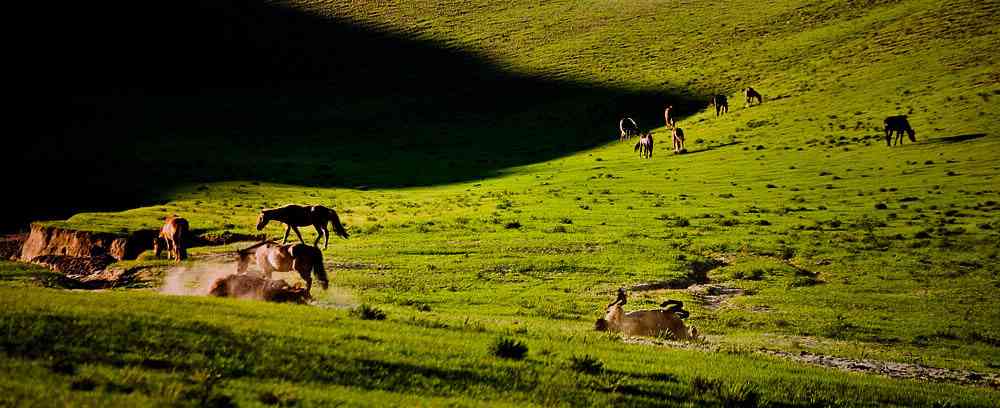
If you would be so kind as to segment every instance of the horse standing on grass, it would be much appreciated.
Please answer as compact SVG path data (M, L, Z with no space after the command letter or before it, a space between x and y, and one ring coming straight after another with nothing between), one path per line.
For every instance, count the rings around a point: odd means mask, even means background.
M640 157L646 158L650 158L652 156L653 146L654 145L653 138L651 133L646 133L641 135L639 140L634 147L634 151L638 151L640 153Z
M168 252L168 259L172 258L176 261L180 261L187 258L186 245L183 237L189 234L189 224L187 220L176 215L165 217L165 222L158 235L153 241L153 248L156 257L159 257L163 249L166 248Z
M911 142L916 142L915 136L915 132L908 122L906 115L888 116L884 121L884 128L887 145L891 147L893 140L892 135L895 131L895 144L902 145L903 141L903 133L906 132Z
M320 239L325 237L324 249L328 248L329 238L329 230L326 225L331 222L337 235L345 239L349 237L336 212L323 206L311 206L287 205L282 207L262 210L258 217L256 228L259 232L271 221L277 221L286 224L286 229L282 244L287 243L289 232L294 230L301 243L305 243L297 227L313 225L318 234L313 246L317 246Z
M311 272L315 274L317 279L324 290L328 289L329 284L327 275L323 264L322 253L317 247L301 244L289 244L281 245L269 240L261 242L237 252L239 257L237 269L237 275L246 274L252 255L263 275L270 281L273 271L284 272L297 271L302 279L306 282L306 294L311 290L312 280Z
M744 88L744 93L747 107L752 106L755 100L758 105L762 103L762 95L751 87Z
M729 109L728 101L726 96L722 95L716 95L712 97L710 103L715 107L716 115L717 117L724 113L728 113Z
M675 127L672 131L672 137L674 153L687 153L686 149L684 145L685 138L683 130L680 128Z
M640 134L639 128L637 124L631 117L626 117L621 119L619 124L620 132L620 136L619 141L623 141L631 138Z

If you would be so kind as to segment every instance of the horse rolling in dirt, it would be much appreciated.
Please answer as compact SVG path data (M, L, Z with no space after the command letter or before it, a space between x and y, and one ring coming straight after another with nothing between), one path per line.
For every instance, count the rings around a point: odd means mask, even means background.
M716 115L717 117L724 113L728 113L729 109L728 101L726 96L722 95L716 95L711 98L710 104L715 107Z
M637 124L631 117L625 117L620 120L619 129L620 127L620 136L619 141L624 141L633 137L637 136L641 133Z
M916 142L915 136L915 132L908 122L906 115L888 116L884 121L884 128L887 145L891 147L893 140L892 135L895 131L895 144L902 145L903 141L903 133L906 132L911 142Z
M751 87L744 88L744 92L746 103L746 107L752 106L754 100L758 105L762 103L762 95Z
M653 139L652 134L647 132L641 135L638 142L635 144L634 151L640 152L640 157L645 158L650 158L652 155L653 147L654 143Z
M337 235L345 239L349 237L337 214L334 210L321 206L286 205L282 207L262 210L258 217L256 228L259 232L271 221L277 221L286 224L286 229L282 244L287 243L289 232L293 230L303 244L305 243L297 227L313 225L318 234L313 246L317 246L320 239L325 237L324 249L328 248L329 238L329 230L326 225L331 222Z
M316 247L305 244L286 244L282 245L270 240L261 242L237 252L238 256L237 274L246 274L252 257L253 257L265 278L270 280L273 272L282 272L297 271L302 279L306 282L306 289L307 293L311 290L312 280L311 272L315 274L317 279L324 290L328 289L329 284L328 279L323 263L322 252Z
M153 248L156 257L159 257L163 249L166 248L168 252L168 259L172 258L176 261L180 261L187 258L186 245L184 240L185 236L189 234L189 224L187 220L176 215L165 217L165 222L158 235L153 241Z

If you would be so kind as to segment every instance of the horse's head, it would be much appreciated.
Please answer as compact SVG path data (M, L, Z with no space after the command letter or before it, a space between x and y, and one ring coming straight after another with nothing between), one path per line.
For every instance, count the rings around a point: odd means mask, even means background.
M265 211L260 211L262 212L258 215L256 229L259 231L263 229L268 223L270 221Z
M156 257L159 257L163 249L162 240L160 237L155 237L154 239L153 237L152 247Z

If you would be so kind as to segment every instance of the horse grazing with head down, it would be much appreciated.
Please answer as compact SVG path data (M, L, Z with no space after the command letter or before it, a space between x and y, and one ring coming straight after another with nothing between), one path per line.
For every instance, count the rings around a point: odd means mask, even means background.
M345 239L349 237L336 212L323 206L311 206L287 205L282 207L270 209L262 209L258 217L256 227L259 232L271 221L277 221L286 224L286 229L282 244L287 243L289 232L293 229L301 242L305 243L297 227L313 225L318 234L313 246L317 246L320 239L325 237L324 249L328 247L330 233L327 224L331 222L337 235Z
M163 249L166 248L168 252L168 257L178 261L183 260L187 258L186 245L184 238L189 232L189 224L187 220L176 215L165 217L165 222L158 234L153 241L153 247L156 257L159 257Z
M639 141L635 144L634 151L638 151L640 153L640 157L646 158L650 158L652 156L654 141L651 133L645 133L640 136Z
M911 142L916 142L915 133L908 121L907 115L889 116L884 121L884 128L887 145L891 147L893 141L892 134L895 133L895 144L902 145L903 141L903 133L905 132L908 136Z
M762 103L762 95L751 87L744 88L744 94L746 102L746 107L752 106L755 100L758 105Z
M323 264L322 253L318 248L304 244L286 244L282 245L270 240L261 242L237 252L238 258L237 274L246 274L252 257L254 258L263 275L270 281L273 271L282 272L296 271L307 284L306 291L311 291L313 272L324 290L328 289L329 284L327 275Z
M640 130L636 122L632 118L628 117L624 117L619 123L620 135L619 141L623 141L631 138L640 134Z

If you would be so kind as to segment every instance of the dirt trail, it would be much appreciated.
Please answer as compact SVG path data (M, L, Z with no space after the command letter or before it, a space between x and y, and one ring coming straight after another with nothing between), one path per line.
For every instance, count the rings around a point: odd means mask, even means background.
M811 353L803 351L798 354L782 351L762 349L756 352L804 363L839 369L845 371L877 374L899 379L909 379L983 386L1000 389L1000 375L995 374L979 373L969 370L960 370L931 367L915 364L863 359L852 359Z
M978 386L1000 389L1000 374L981 373L969 370L950 369L924 366L924 365L865 359L855 359L811 353L804 351L797 353L776 350L758 349L752 353L776 357L800 363L838 369L844 371L878 375L898 379L904 379ZM722 352L720 345L703 341L690 342L641 337L626 336L622 338L622 342L628 344L637 344L709 352Z

